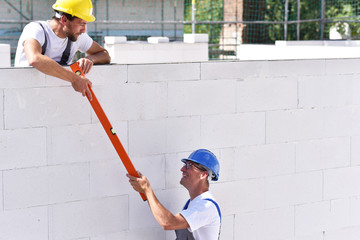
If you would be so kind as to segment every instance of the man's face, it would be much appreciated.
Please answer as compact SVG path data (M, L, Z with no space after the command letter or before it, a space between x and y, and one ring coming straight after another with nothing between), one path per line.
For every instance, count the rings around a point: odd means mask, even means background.
M81 34L86 32L86 29L87 21L83 20L79 18L75 18L75 19L71 21L69 20L67 21L65 26L64 31L68 38L72 41L76 41L77 39Z
M182 175L182 179L181 177L180 184L182 185L186 188L188 189L188 187L195 183L196 183L201 180L201 176L205 170L200 166L198 164L191 161L187 161L181 169Z

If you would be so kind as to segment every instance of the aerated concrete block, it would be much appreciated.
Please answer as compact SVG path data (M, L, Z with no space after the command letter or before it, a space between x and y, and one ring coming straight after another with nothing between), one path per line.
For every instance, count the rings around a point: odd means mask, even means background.
M0 129L4 129L4 106L3 108L4 104L4 91L2 90L0 90Z
M129 214L129 228L130 230L137 229L141 229L154 228L160 226L154 217L148 204L143 201L140 196L137 192L132 191L129 195L129 206L128 210ZM156 196L159 198L159 192L155 191ZM163 203L160 197L159 201Z
M46 128L31 128L29 129L4 130L0 130L0 170L9 170L19 168L42 166L46 166L47 162L46 137Z
M350 149L350 138L329 138L331 139L326 139L307 141L301 141L296 144L296 171L299 172L311 171L318 170L336 168L342 167L346 167L350 165L350 158L351 154Z
M0 212L0 223L2 227L1 230L1 238L6 239L17 239L40 240L48 240L49 231L48 230L48 226L49 222L48 217L48 206L39 207L20 209L9 211Z
M355 136L351 138L351 164L352 166L356 166L360 165L360 136Z
M168 85L168 110L170 116L183 116L216 114L235 113L236 95L236 81L225 81L205 81L187 82L183 81L175 82L170 82Z
M1 176L0 182L1 186L0 184L0 205L1 203L0 207L1 205L0 209L0 213L4 211L4 207L3 200L4 199L3 194L4 193L3 186L3 174L1 171L0 178Z
M120 87L111 89L107 89L103 92L102 105L108 116L108 118L112 121L150 119L157 119L167 117L167 84L163 82L152 82L148 83L129 83L125 84Z
M295 173L295 145L290 143L283 144L277 144L259 145L246 147L241 147L236 150L234 157L235 161L233 166L236 170L235 179L239 179L260 178L272 176L291 174Z
M360 135L360 106L354 105L350 106L340 107L329 108L325 108L323 112L324 116L323 122L324 128L324 137L349 136Z
M202 146L201 133L201 121L199 116L195 116L193 117L188 117L170 118L166 119L165 125L166 131L166 152L192 151L201 147Z
M173 63L175 64L165 64L167 65L162 64L142 65L128 65L128 82L156 82L163 81L168 82L168 81L191 80L200 80L200 63L185 63L179 64Z
M0 67L3 68L10 68L11 66L11 57L10 44L0 44Z
M301 235L319 233L325 233L325 237L330 231L330 233L335 230L350 227L350 203L348 199L340 199L342 200L327 201L312 203L304 205L296 206L296 213L295 218L297 223L295 231L297 235Z
M106 44L111 44L126 43L127 41L127 37L125 36L105 36L104 39Z
M350 225L355 226L359 226L360 224L360 198L359 196L355 196L357 197L350 198Z
M133 156L132 161L135 166L135 168L148 178L151 183L153 190L164 189L165 189L165 156L163 155L153 155L155 156L139 157L134 157Z
M282 207L318 201L322 200L323 183L322 174L321 172L309 172L311 173L295 174L287 175L275 177L270 177L266 179L265 194L265 200L266 198L265 207L270 208Z
M318 110L308 110L298 109L300 110L278 111L271 111L266 113L266 143L276 143L299 140L304 140L316 138L322 138L324 135L324 118L325 112Z
M357 239L360 234L360 227L358 226L352 226L348 227L339 229L336 229L332 231L328 231L326 235L327 238L331 240L341 239L343 238L349 240L357 240Z
M92 198L102 198L111 196L124 195L130 193L134 191L128 181L126 174L127 172L122 162L119 157L112 159L107 161L105 157L102 161L92 162L90 164L90 193ZM136 168L139 169L132 159L131 159Z
M170 42L168 37L148 37L147 39L148 43L156 44L163 43L168 43Z
M340 106L358 104L360 100L359 101L358 91L360 91L360 82L355 75L345 75L340 78L335 76L313 76L301 77L299 80L299 107L304 108L319 107L323 107ZM321 97L318 96L321 91Z
M4 188L4 201L5 209L14 209L65 202L86 199L89 197L89 168L88 164L77 164L75 165L61 165L49 167L31 168L4 172L5 185Z
M234 148L225 148L220 150L217 156L219 161L220 166L220 176L218 181L221 182L235 181L238 177L238 169L234 169L235 162L239 161L237 154L237 147L232 147Z
M134 157L148 155L164 153L166 148L166 128L162 127L165 125L165 120L152 120L148 121L137 121L129 122L129 154Z
M237 214L246 212L255 211L263 208L265 199L264 198L264 179L250 179L248 180L227 182L220 184L213 184L210 186L210 190L213 194L219 204L221 211L224 216L233 214ZM228 189L231 189L231 194L227 193Z
M99 122L96 124L72 125L66 126L52 127L48 128L48 161L50 165L65 164L81 162L86 162L101 161L106 159L115 158L118 156L104 129ZM120 139L125 147L127 146L127 130L126 123L124 122L119 124L123 127L115 127L117 124L113 126L115 132Z
M195 34L191 33L193 34L184 34L183 39L184 37L184 42L187 43L207 43L209 42L209 38L208 34Z
M185 117L183 118L170 118L157 120L143 121L138 121L130 122L129 127L129 151L132 156L139 156L151 154L160 154L168 152L183 151L191 151L201 145L200 130L200 121L199 117Z
M220 239L221 240L234 239L234 234L235 228L234 230L235 215L231 215L227 216L222 216L221 226Z
M40 88L18 89L5 89L5 127L9 129L48 126L84 123L89 123L91 120L90 116L91 113L89 104L81 97L79 93L75 93L72 88Z
M106 233L102 235L98 235L91 238L91 240L111 240L126 239L130 239L128 238L129 232L127 231L122 231L120 232L110 233Z
M52 205L49 209L50 212L49 217L50 221L49 232L49 238L54 240L75 239L85 236L91 237L96 236L123 231L128 229L128 223L129 219L128 208L129 207L128 196L115 196L117 197L112 197L83 201L71 202L62 204Z
M93 86L101 86L109 88L115 88L127 82L128 82L127 76L128 66L126 65L94 65L90 71L86 76L91 82L92 82ZM99 101L101 100L100 98Z
M242 214L237 214L235 217L234 234L236 239L245 239L249 240L264 239L268 240L285 239L292 239L294 234L294 229L295 225L294 218L294 212L293 208L287 207L289 208L280 208L268 210L259 210L259 211Z
M356 59L346 59L346 61L340 61L337 59L327 59L325 60L326 72L327 75L336 75L359 74L360 72L357 66L359 66L360 62L360 60L355 58Z
M165 239L165 236L168 231L164 231L159 225L158 227L142 229L137 229L129 230L127 233L127 238L125 239L131 240L135 240L143 238L145 235L148 240L154 240ZM112 239L105 239L107 240L111 240L124 239L122 238L116 238ZM171 231L169 232L173 232L175 231Z
M352 167L334 169L326 170L324 173L324 199L326 200L330 199L343 198L348 198L354 196L359 196L360 188L359 184L354 184L360 181L360 166Z
M316 60L295 60L273 61L266 61L262 63L260 71L260 76L265 77L295 77L304 76L321 76L326 74L326 65L324 60L320 60L314 59Z
M298 88L297 79L288 77L282 77L277 78L273 77L265 78L266 77L252 78L247 78L242 81L238 81L237 84L236 106L237 112L262 111L274 110L283 109L296 109L298 102Z
M180 42L175 42L156 44L150 43L143 41L132 41L125 44L106 44L105 48L106 48L110 55L111 59L111 63L122 64L166 63L193 62L199 62L208 61L208 43L194 43L192 44Z
M27 67L29 68L15 68L1 69L1 74L0 78L1 82L1 88L7 88L11 89L22 88L27 88L40 87L44 86L46 81L45 78L47 76L36 69L31 67Z
M258 77L263 65L260 61L246 62L237 62L211 62L201 63L201 79L207 80L222 79L232 79L243 80L249 77Z
M201 132L202 144L208 148L220 148L252 145L257 144L261 144L265 143L265 114L260 112L258 113L230 114L220 115L203 116L201 122Z

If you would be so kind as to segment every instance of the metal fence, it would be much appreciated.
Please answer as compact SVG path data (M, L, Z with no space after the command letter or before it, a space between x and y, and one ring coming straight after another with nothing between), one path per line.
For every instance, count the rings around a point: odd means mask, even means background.
M270 44L278 40L321 40L330 38L330 29L335 28L344 38L353 39L360 39L360 0L346 0L148 0L144 1L138 0L93 0L94 8L94 14L97 19L94 23L88 24L88 32L98 43L103 44L104 36L110 35L115 36L126 36L130 40L145 40L150 36L167 36L172 41L181 41L184 33L209 33L209 59L236 59L238 54L237 47L241 44ZM23 28L29 21L49 19L53 16L52 5L55 1L43 0L0 0L0 43L11 43L12 59L14 58L17 42Z

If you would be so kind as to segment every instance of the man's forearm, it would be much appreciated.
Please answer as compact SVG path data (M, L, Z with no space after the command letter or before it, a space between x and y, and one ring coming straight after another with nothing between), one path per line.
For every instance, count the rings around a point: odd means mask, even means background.
M147 198L148 203L153 214L158 223L159 223L164 230L171 230L188 228L189 226L187 222L184 217L180 214L174 215L168 210L163 206L157 198L152 189L150 188L151 189L147 189L145 193Z
M34 67L43 73L48 75L62 79L72 83L73 79L73 74L71 71L64 68L57 63L55 61L44 55L40 55L42 56L39 56L34 60L30 62L30 65Z
M166 230L170 230L171 228L171 219L174 218L174 215L163 206L159 201L152 190L151 188L146 194L147 200L151 210L155 218L160 225Z
M107 50L103 50L103 51L98 52L94 54L86 56L86 58L90 59L94 64L109 64L111 60L111 59Z

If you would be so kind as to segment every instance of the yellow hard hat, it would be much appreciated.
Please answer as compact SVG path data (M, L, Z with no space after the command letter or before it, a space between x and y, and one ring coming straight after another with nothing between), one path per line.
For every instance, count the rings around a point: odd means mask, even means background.
M55 10L67 13L73 16L75 16L84 20L88 22L92 22L96 20L92 13L93 9L93 6L91 0L57 0L55 4L51 7Z

